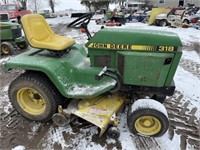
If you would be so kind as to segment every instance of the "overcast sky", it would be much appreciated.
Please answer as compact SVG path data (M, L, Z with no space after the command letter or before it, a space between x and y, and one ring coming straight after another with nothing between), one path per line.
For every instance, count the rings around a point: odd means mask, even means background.
M56 12L61 11L63 11L67 9L80 10L86 10L86 7L85 6L80 4L80 0L54 0L56 1L55 10ZM47 3L45 4L44 2L44 8L42 9L46 9L50 10L50 8ZM116 7L115 4L111 4L110 7L112 9L114 9Z
M71 8L75 10L85 10L85 6L84 6L80 4L80 0L54 0L58 3L55 8L56 10L57 11L69 9Z

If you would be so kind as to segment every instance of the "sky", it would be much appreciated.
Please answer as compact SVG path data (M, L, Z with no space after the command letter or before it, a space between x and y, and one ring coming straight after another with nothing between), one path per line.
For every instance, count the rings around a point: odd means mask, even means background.
M85 6L84 6L80 4L80 0L55 0L59 2L56 3L60 3L56 5L55 10L59 11L62 10L70 9L71 8L75 10L85 10Z
M85 6L80 4L80 0L55 0L57 4L55 7L55 11L62 11L67 9L71 9L72 8L74 10L86 10L86 7ZM115 4L111 4L110 7L112 10L115 6ZM51 8L46 8L49 9Z

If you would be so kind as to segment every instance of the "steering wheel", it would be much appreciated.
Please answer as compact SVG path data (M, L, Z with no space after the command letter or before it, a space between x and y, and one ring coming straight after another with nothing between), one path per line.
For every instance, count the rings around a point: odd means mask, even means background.
M91 19L94 14L95 13L87 13L83 15L78 18L66 26L69 28L81 28L81 24L83 24L83 23L87 25L89 24L87 23L89 23Z

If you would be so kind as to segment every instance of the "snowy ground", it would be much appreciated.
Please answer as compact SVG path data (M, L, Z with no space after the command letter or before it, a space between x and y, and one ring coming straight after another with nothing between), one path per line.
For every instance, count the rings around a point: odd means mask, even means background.
M0 61L0 109L1 122L0 127L0 149L13 149L17 150L22 149L75 149L79 150L88 149L88 150L105 149L141 150L174 150L185 149L189 150L193 149L196 150L200 149L200 71L200 31L192 28L180 28L172 29L174 28L149 26L141 23L128 23L118 28L150 29L175 32L179 35L184 46L183 49L183 55L175 75L176 90L174 96L168 97L164 104L167 109L169 117L170 125L169 131L162 137L158 138L139 137L130 133L126 124L126 117L125 112L120 115L120 122L119 127L121 134L119 139L117 140L108 139L105 135L99 140L97 133L98 133L97 127L92 126L80 127L71 127L65 128L57 127L53 124L51 122L43 124L29 121L20 116L12 107L8 99L7 93L10 82L22 72L14 70L6 74L2 70L2 64L8 57L1 58ZM72 18L62 17L63 18L47 19L48 22L57 33L70 36L76 39L78 43L83 44L87 41L87 37L79 31L74 29L66 29L66 24L73 20ZM92 32L97 32L101 27L100 25L96 25L93 19L89 25L89 30Z

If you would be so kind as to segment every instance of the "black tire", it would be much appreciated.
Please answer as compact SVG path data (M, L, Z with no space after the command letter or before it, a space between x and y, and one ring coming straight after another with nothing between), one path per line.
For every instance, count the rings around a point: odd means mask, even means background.
M159 26L160 20L155 20L154 23L155 26Z
M9 88L9 97L11 102L14 107L21 115L30 120L44 122L49 121L52 117L57 111L58 107L58 105L61 105L64 100L63 96L62 96L48 78L47 76L41 73L37 72L27 72L21 75L12 82Z
M25 41L17 43L17 45L20 49L24 50L22 49L27 49L28 47L28 43Z
M119 138L120 134L120 132L118 128L113 126L112 125L109 129L108 127L107 133L106 133L109 138L115 139L115 140Z
M166 96L162 95L153 95L152 98L153 99L160 102L161 103L163 103L166 98Z
M14 54L14 48L12 44L8 42L4 42L2 43L1 44L1 53L5 55L10 55Z
M143 99L135 102L129 109L127 116L127 123L130 131L134 134L143 135L141 136L159 137L165 134L169 127L169 124L168 117L166 113L167 112L162 112L160 108L161 108L165 107L160 103L154 100L147 99ZM139 103L138 105L138 101L140 101Z
M160 26L164 27L168 25L167 21L165 20L161 20L159 24L159 26Z
M189 24L189 20L185 19L184 19L182 23L184 23Z

